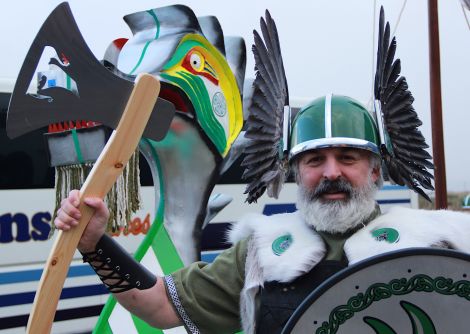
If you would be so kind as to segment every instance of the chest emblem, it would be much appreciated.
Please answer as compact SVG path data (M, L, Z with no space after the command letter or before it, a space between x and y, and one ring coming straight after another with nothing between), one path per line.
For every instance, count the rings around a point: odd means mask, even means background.
M371 231L372 237L377 241L385 241L389 243L395 243L399 241L399 233L396 229L390 228L380 228L375 230Z
M275 239L272 244L272 249L273 253L277 256L279 256L283 253L289 248L293 241L292 235L289 233L290 234L283 235Z

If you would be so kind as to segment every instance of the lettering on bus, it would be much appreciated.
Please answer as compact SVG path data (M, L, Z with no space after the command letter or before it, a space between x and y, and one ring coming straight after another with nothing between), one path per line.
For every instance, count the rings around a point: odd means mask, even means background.
M37 212L30 220L26 214L22 213L7 213L0 216L0 244L10 243L14 241L18 242L37 241L45 241L47 240L51 230L51 214L48 212ZM129 223L129 227L127 228L122 227L117 231L113 233L113 236L147 234L150 227L150 214L147 214L143 220L138 217L133 218Z
M31 217L31 225L27 215L23 213L7 213L0 216L0 243L9 243L15 241L20 242L24 242L32 240L39 241L47 240L51 229L50 223L51 221L51 214L48 212L38 212ZM16 234L13 234L15 230Z
M148 213L142 221L141 218L137 217L133 218L129 223L129 224L128 228L123 227L119 227L121 228L112 234L114 236L118 236L122 235L127 236L130 234L135 235L142 234L146 235L150 227L150 214Z

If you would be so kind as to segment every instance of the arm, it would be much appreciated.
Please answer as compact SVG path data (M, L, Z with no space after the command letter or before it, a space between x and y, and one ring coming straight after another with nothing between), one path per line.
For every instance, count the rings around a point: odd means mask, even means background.
M84 259L89 262L107 287L111 291L118 302L128 310L153 326L160 328L171 328L182 324L167 296L166 290L162 278L156 278L134 260L116 243L110 238L104 235L109 212L102 200L98 198L85 198L84 203L96 210L83 234L78 245L78 250L84 255ZM63 201L54 222L57 228L66 231L76 227L80 218L80 213L77 207L79 202L79 192L75 190L70 193L68 198ZM138 277L138 281L146 282L141 286L137 287L134 277ZM130 270L133 277L129 280L125 272Z

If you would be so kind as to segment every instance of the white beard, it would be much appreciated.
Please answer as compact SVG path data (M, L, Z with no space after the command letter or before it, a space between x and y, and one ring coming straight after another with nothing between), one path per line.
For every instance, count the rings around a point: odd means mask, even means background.
M297 193L297 208L305 222L316 230L331 233L343 233L363 223L374 212L376 204L375 195L378 189L375 183L369 177L369 182L360 188L353 188L351 185L351 197L345 200L335 200L324 202L318 199L313 199L313 190L306 189L300 182Z

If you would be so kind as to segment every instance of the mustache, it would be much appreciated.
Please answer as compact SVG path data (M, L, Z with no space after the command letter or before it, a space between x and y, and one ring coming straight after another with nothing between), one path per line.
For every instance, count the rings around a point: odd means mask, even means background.
M347 180L340 178L332 181L327 179L322 180L319 184L311 193L311 200L315 200L319 199L322 195L332 193L342 192L346 193L349 198L350 198L353 192L353 187Z

